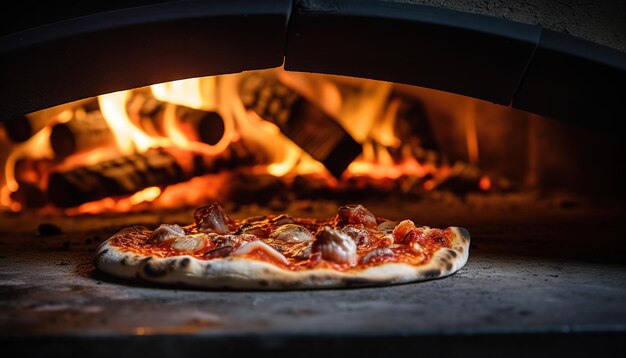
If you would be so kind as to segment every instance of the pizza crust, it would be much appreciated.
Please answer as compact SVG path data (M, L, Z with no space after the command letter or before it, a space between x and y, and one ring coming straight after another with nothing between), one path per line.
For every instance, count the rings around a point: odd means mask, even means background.
M418 267L402 263L384 263L364 269L353 269L345 271L337 271L329 269L315 269L299 271L286 270L266 262L240 257L231 257L202 260L186 255L175 256L164 258L142 256L131 252L125 252L109 243L112 239L127 232L128 228L119 232L100 246L95 257L95 264L97 268L106 273L116 276L130 279L137 278L154 283L216 289L235 289L273 290L376 286L422 281L449 276L463 267L467 261L469 254L470 234L465 228L452 227L453 238L451 248L442 248L437 250L429 262Z

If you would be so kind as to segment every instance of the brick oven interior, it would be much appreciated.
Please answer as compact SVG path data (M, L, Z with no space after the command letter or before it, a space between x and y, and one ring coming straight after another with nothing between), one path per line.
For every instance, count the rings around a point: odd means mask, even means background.
M544 5L541 1L354 1L260 1L155 1L86 5L34 17L17 15L3 27L0 48L4 58L0 164L10 163L20 190L11 190L5 167L0 205L0 341L12 354L31 356L180 354L264 354L308 356L358 354L380 356L409 351L438 356L531 355L625 353L626 319L626 248L622 226L626 220L624 180L625 146L617 129L626 112L622 102L626 75L626 7L615 0L596 4L575 0ZM188 176L157 175L142 182L126 190L127 173L111 181L97 179L75 185L64 160L83 145L86 153L100 145L91 123L87 143L52 147L52 160L19 148L39 132L33 131L25 140L12 138L15 124L30 121L39 113L102 113L107 93L128 89L128 98L144 96L154 84L196 77L214 85L215 97L224 101L228 80L242 73L277 76L310 104L332 112L320 84L332 84L344 100L359 92L360 106L371 106L385 92L377 113L381 118L395 107L394 135L417 143L411 158L436 168L424 178L411 171L383 179L347 166L355 158L328 161L322 179L293 164L290 171L246 171L245 166L269 164L260 160L280 160L284 148L266 152L257 147L247 156L230 155L210 170ZM468 265L449 278L384 287L294 291L231 291L165 287L113 278L96 270L92 260L99 244L128 225L190 224L195 207L219 200L229 215L237 218L284 213L294 216L331 217L341 205L358 202L383 218L406 219L433 227L463 226L472 234ZM358 143L374 151L367 165L382 172L388 156L397 170L399 152L372 134ZM153 187L160 189L154 198L131 205L133 193ZM327 185L332 165L342 165L337 185ZM203 190L208 194L186 201L180 191ZM193 140L213 145L219 141L205 137ZM354 137L350 123L338 121ZM22 161L7 160L19 151Z

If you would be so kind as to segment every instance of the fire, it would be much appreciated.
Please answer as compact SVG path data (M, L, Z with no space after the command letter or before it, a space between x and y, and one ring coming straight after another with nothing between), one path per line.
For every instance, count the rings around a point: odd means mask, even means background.
M340 178L333 178L325 165L287 136L278 123L270 121L245 105L240 86L243 80L256 72L193 78L111 93L35 113L33 117L44 122L24 143L13 143L4 132L0 132L0 142L6 154L0 157L5 176L0 183L0 204L16 212L31 207L70 215L109 212L123 212L157 207L194 206L224 194L219 188L230 185L236 173L265 174L283 178L288 184L298 176L317 176L335 188L346 187L348 182L362 178L381 181L413 178L407 182L416 183L417 191L435 189L450 176L459 171L448 162L437 159L437 153L422 150L422 134L400 129L415 119L405 118L407 99L399 96L393 83L332 76L285 72L281 69L260 71L272 74L282 85L272 95L285 99L278 102L262 88L254 100L276 113L279 121L293 112L288 98L296 98L310 108L317 108L347 132L362 147L362 153L350 163ZM114 186L110 195L91 190L89 200L68 208L53 200L50 191L76 189L82 185L81 168L100 172L92 186ZM476 128L476 108L469 106L466 112L466 144L470 163L478 164L478 147ZM64 134L73 144L66 155L60 155L52 145L51 132L61 124L66 125ZM487 192L492 186L491 179L483 175L476 179L475 187ZM125 163L130 157L147 162ZM161 150L160 154L147 155L155 150ZM106 124L97 125L98 119ZM164 184L155 185L160 179ZM158 179L146 178L155 175Z
M126 104L130 91L121 91L99 96L98 99L99 105L103 115L114 135L119 149L124 154L130 154L136 151L145 151L154 146L157 146L159 142L155 139L147 135L133 124L130 120L126 111Z
M158 187L149 187L142 190L132 195L129 199L130 203L134 205L137 205L144 202L151 202L155 200L161 193L161 189Z

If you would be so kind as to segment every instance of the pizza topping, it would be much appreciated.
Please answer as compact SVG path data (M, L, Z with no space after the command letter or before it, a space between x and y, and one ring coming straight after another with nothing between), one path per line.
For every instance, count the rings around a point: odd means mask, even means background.
M240 256L247 255L257 250L262 252L266 254L270 257L286 265L289 265L289 261L285 257L285 256L273 248L262 241L258 240L246 243L239 248L232 254L235 256Z
M395 240L396 243L402 243L410 232L416 228L415 224L410 220L403 220L397 225L393 231L393 236Z
M261 223L244 223L239 229L236 233L238 235L242 234L246 234L253 235L259 238L267 238L269 235L269 228Z
M408 247L413 253L418 254L425 254L425 251L423 247L419 244L417 240L416 240L409 242L407 245Z
M162 224L155 230L151 233L148 239L148 243L160 243L168 239L184 236L185 233L184 229L177 225L170 225Z
M180 251L191 251L191 252L199 250L205 247L206 243L206 235L202 234L195 234L176 238L176 239L172 245L172 249L173 248Z
M354 205L341 207L336 216L327 219L295 218L285 215L270 215L232 221L217 204L198 209L194 214L196 224L185 228L175 225L162 225L153 231L142 228L135 228L120 232L113 242L117 245L144 256L165 257L186 254L198 259L206 260L226 258L230 256L242 256L246 259L265 261L293 271L312 269L320 265L343 271L389 262L398 262L417 264L429 259L439 248L451 246L452 231L418 227L409 219L399 222L377 219L361 205Z
M376 244L377 247L382 248L389 247L393 245L395 241L395 239L393 235L391 234L386 234L379 238L379 239L377 243Z
M276 226L276 227L288 224L293 224L296 222L295 219L290 216L285 214L280 214L282 215L279 215L270 221Z
M394 230L398 224L398 222L396 221L391 221L387 220L382 222L382 223L378 225L377 230L383 233L387 234L391 234Z
M313 241L313 235L305 228L299 225L291 224L285 224L275 229L269 236L273 240L292 243L296 243L309 241Z
M338 226L353 225L361 225L367 228L375 228L377 225L377 221L375 216L371 212L361 205L346 205L348 206L343 206L338 209L338 213L336 219Z
M387 248L380 248L372 251L363 257L362 262L363 264L367 264L381 262L387 259L394 258L396 255L391 249Z
M233 246L221 246L223 247L213 249L206 252L202 256L206 259L222 258L228 256L233 252L234 248Z
M354 241L358 246L367 245L369 242L369 232L365 229L359 228L349 225L342 228L341 232L347 235L354 240Z
M308 259L310 257L312 250L312 241L304 241L306 242L301 242L281 249L281 252L287 257L300 261Z
M350 265L355 265L357 262L357 245L349 236L328 226L324 226L317 233L313 244L312 251L321 253L322 260L323 259L342 264L346 263Z
M194 217L197 227L202 231L209 231L221 234L225 234L228 233L229 229L228 225L233 221L225 214L222 208L219 204L215 203L211 205L197 209L194 213Z
M241 245L248 242L258 240L258 237L248 234L243 234L233 235L229 234L225 235L210 233L208 236L212 244L211 246L214 248L220 248L229 246L232 247L237 248Z

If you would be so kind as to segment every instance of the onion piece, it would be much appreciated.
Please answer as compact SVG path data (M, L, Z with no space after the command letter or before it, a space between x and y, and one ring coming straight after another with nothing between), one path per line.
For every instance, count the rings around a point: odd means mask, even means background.
M260 240L255 240L257 241L252 241L245 244L238 248L233 254L233 256L240 256L248 254L254 250L258 249L263 251L272 257L286 265L290 264L284 255L275 249Z
M185 236L185 232L183 228L176 224L172 225L162 224L149 235L148 242L151 243L160 243L164 241L169 239L174 238Z

